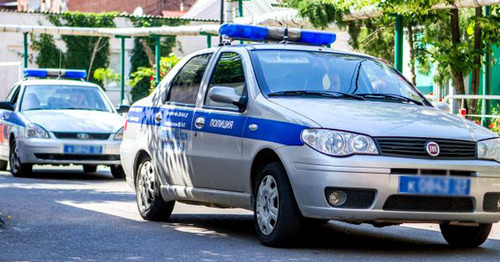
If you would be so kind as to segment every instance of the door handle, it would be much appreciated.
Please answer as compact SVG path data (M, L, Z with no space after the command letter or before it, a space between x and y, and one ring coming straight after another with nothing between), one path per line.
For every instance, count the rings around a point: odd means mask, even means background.
M203 127L205 123L205 119L203 117L199 117L197 119L196 117L195 123L195 127L198 129L204 128Z
M162 116L161 112L159 112L155 114L155 122L157 123L161 123L162 117Z

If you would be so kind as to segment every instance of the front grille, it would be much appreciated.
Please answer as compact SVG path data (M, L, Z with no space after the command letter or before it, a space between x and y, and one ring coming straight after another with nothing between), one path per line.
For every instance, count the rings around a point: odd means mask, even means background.
M469 197L447 197L425 196L394 195L393 195L388 198L384 204L383 209L391 211L403 211L426 212L443 212L466 213L474 212L475 209L473 199Z
M477 172L471 171L453 170L435 169L422 169L400 168L392 168L391 170L391 174L400 175L421 175L442 176L458 176L471 177L475 177L477 176Z
M111 133L95 133L75 132L54 132L55 137L59 139L73 139L92 140L106 140L110 137ZM79 134L85 134L89 137L85 138L81 138L80 139Z
M500 192L489 192L485 194L483 202L483 210L486 212L500 212Z
M379 138L374 138L378 146L381 155L388 156L435 159L476 159L476 142L457 140L423 138L382 137L377 137ZM431 141L436 142L440 147L440 154L435 157L430 156L426 151L425 145Z
M346 200L343 204L332 207L339 208L365 209L370 207L373 203L375 199L376 191L375 189L368 189L346 188L341 188L327 187L325 190L325 196L328 203L328 196L334 191L340 191L345 192Z
M83 161L87 160L94 161L111 161L120 160L120 155L102 155L80 154L53 154L37 153L35 154L34 154L36 158L46 160L55 160L76 161Z

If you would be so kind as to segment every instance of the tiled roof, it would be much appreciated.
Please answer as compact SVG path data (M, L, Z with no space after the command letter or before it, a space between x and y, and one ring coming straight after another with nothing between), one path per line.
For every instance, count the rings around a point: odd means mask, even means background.
M219 20L213 19L199 19L195 18L175 17L168 17L151 15L147 15L137 16L132 14L124 13L120 13L116 16L119 17L125 17L130 18L134 17L139 18L151 18L156 19L177 20L195 21L206 22L215 22ZM29 11L20 11L14 10L0 9L0 12L16 13L35 14L51 14L60 15L64 13L51 12Z
M220 0L197 0L193 6L189 10L187 14L183 16L183 18L194 19L199 19L220 20ZM243 17L249 17L287 10L291 10L288 8L280 7L281 0L243 0ZM238 15L238 11L236 7L235 13L236 17Z

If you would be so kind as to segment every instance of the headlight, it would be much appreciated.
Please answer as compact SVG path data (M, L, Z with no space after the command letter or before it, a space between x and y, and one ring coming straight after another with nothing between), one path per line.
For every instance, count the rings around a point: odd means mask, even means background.
M488 159L495 160L499 162L500 162L500 138L496 138L498 139L491 139L483 141L478 142L478 158L483 159Z
M367 136L363 135L346 132L323 129L306 129L302 131L301 137L303 142L317 151L334 156L346 156L356 154L370 154L375 155L379 153L373 139Z
M116 132L114 136L114 140L123 140L124 127L121 128Z
M31 123L26 126L26 137L29 138L48 138L50 137L48 133L45 129L40 126L36 124Z

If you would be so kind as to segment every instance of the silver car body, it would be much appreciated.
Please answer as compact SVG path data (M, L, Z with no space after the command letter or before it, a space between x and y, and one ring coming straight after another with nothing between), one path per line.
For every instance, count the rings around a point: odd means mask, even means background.
M94 84L82 81L64 80L34 80L23 80L14 86L7 99L14 103L15 111L0 110L1 117L0 124L2 131L0 143L0 159L7 161L9 157L11 141L17 141L20 161L26 164L42 164L65 165L69 164L110 165L120 165L119 148L121 140L114 140L114 134L124 126L124 117L120 115L113 109L112 104L100 87ZM34 110L20 111L21 104L26 86L37 86L35 85L72 86L97 88L110 108L110 112L82 110ZM102 146L102 154L68 154L64 152L64 145L79 146ZM26 127L30 122L39 125L49 133L50 138L28 138L24 136Z
M174 200L209 203L221 206L253 209L253 194L252 177L256 161L274 153L284 165L301 212L305 217L361 222L397 223L406 221L423 222L455 221L460 222L493 223L500 221L500 213L483 211L483 197L486 192L500 192L500 162L484 160L452 160L424 159L375 155L355 155L347 157L334 157L323 154L302 143L300 133L305 128L326 128L360 133L373 137L401 137L462 140L475 142L499 136L467 120L454 116L430 106L372 101L340 100L288 97L266 97L260 92L249 51L257 49L282 49L336 52L329 49L290 45L244 45L240 46L228 46L200 51L185 58L171 71L150 96L134 104L130 111L121 149L121 156L128 183L133 187L137 166L137 161L141 154L149 154L158 169L160 175L162 197L167 201ZM470 194L475 204L473 212L429 212L384 210L384 204L390 196L398 195L398 180L401 174L394 174L393 170L408 170L457 170L468 171L472 173ZM221 110L204 106L209 80L217 60L222 52L235 52L242 58L246 80L248 102L244 112ZM189 58L205 53L213 53L202 81L195 105L191 107L169 103L163 104L161 98L168 93L171 81ZM375 199L369 207L363 209L337 208L330 206L324 193L326 187L359 188L372 189L376 191Z

